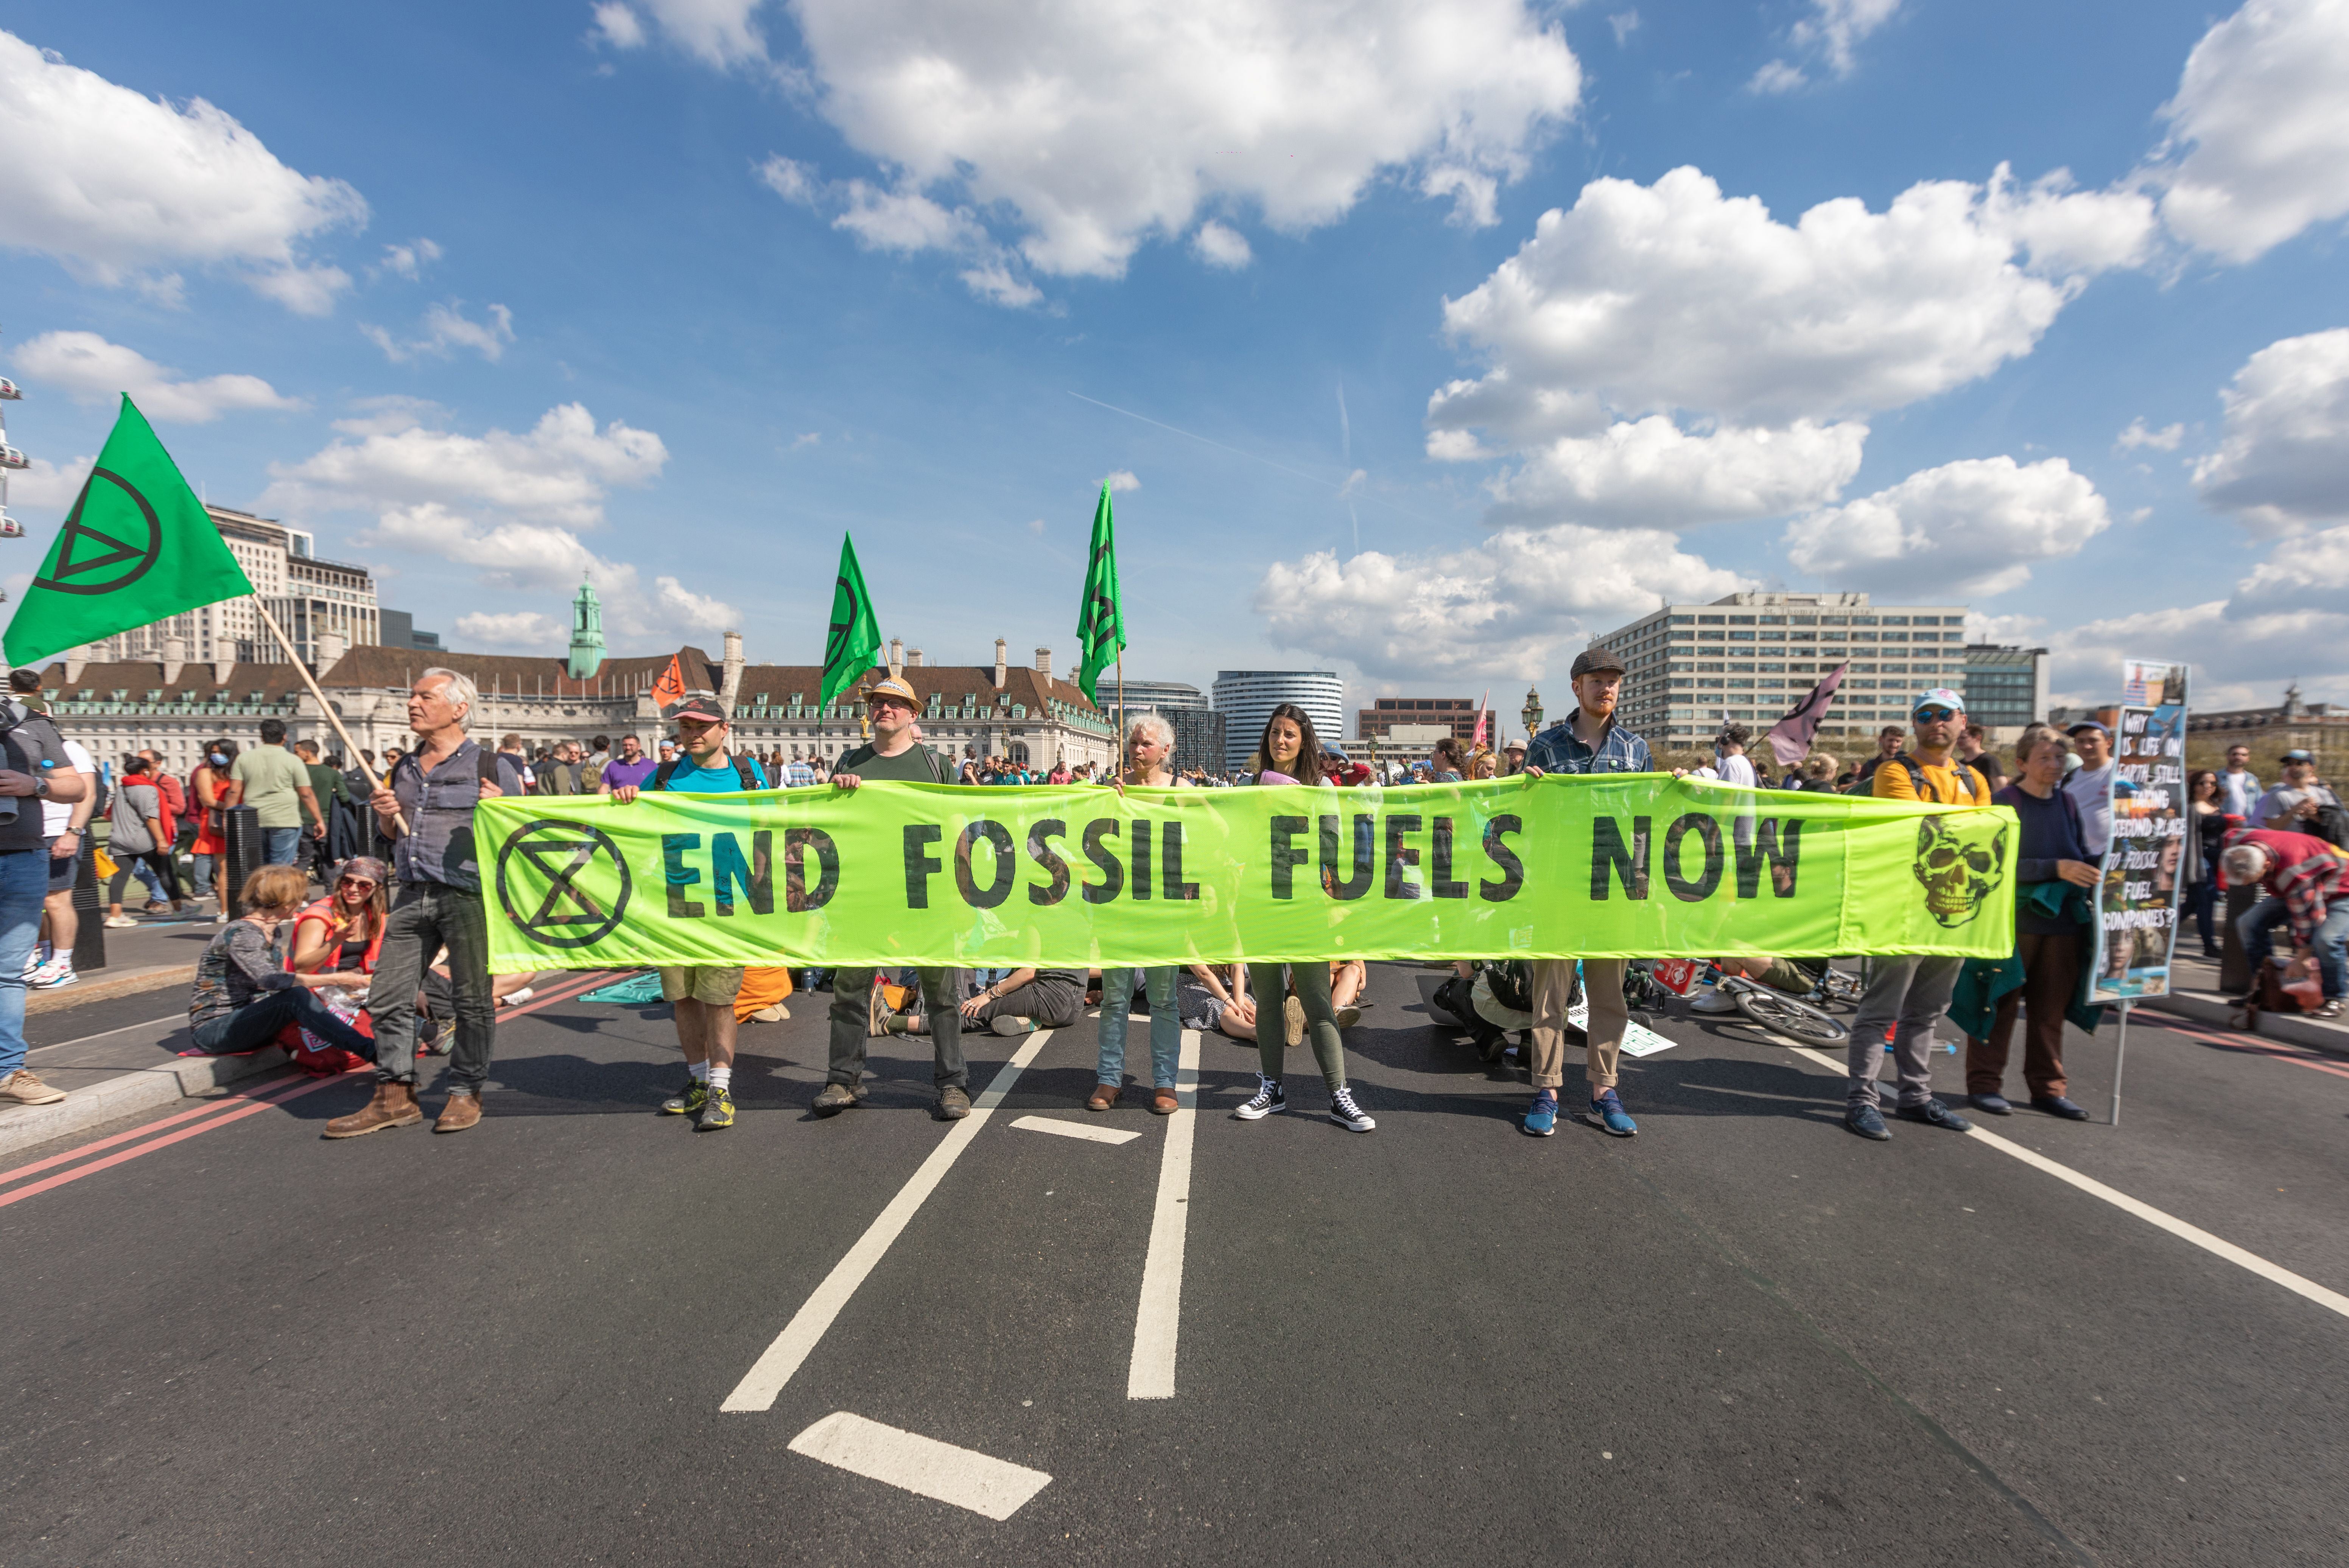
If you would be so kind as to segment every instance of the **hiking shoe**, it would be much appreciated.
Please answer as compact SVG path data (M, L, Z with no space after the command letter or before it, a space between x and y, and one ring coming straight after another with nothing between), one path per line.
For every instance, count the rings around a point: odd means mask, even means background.
M0 1079L0 1100L12 1100L16 1103L29 1106L57 1103L67 1098L66 1091L46 1084L31 1069L20 1068Z
M1259 1089L1256 1095L1235 1109L1232 1114L1235 1119L1252 1121L1288 1109L1281 1080L1264 1077L1259 1071Z
M1361 1109L1354 1097L1350 1086L1341 1086L1332 1092L1330 1106L1327 1113L1328 1119L1349 1130L1361 1133L1372 1130L1376 1124L1373 1119Z
M1531 1107L1522 1121L1522 1130L1529 1136L1543 1137L1554 1136L1559 1100L1555 1090L1544 1089L1537 1092Z
M689 1079L678 1094L664 1101L659 1109L660 1113L670 1115L691 1115L701 1111L707 1098L707 1085L702 1079Z
M1970 1130L1971 1122L1935 1097L1915 1106L1899 1107L1895 1113L1902 1119L1943 1128L1950 1130L1962 1132Z
M1969 1096L1969 1101L1972 1108L1986 1114L2003 1116L2012 1114L2012 1105L2003 1096L1996 1093L1981 1093Z
M1591 1101L1591 1112L1604 1130L1613 1136L1629 1137L1636 1135L1637 1126L1633 1119L1625 1113L1616 1091L1609 1088Z
M1891 1136L1878 1108L1872 1104L1862 1104L1849 1108L1843 1121L1847 1129L1858 1136L1877 1141L1889 1140Z
M2031 1101L2033 1109L2070 1120L2087 1120L2089 1116L2087 1110L2063 1096L2033 1096Z
M990 1027L995 1035L1006 1037L1016 1037L1033 1032L1036 1027L1035 1020L1030 1017L999 1015L991 1020Z
M861 1082L853 1086L829 1082L812 1101L812 1109L816 1116L828 1117L864 1102L869 1095L868 1088Z
M719 1088L705 1093L696 1130L710 1130L731 1127L735 1119L735 1110L729 1089Z
M966 1118L970 1114L972 1107L967 1090L957 1086L947 1086L939 1090L936 1111L938 1119L955 1120Z

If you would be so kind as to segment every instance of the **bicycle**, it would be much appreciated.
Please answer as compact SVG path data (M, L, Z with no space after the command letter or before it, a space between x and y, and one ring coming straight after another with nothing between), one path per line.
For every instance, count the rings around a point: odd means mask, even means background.
M1716 988L1732 998L1743 1017L1773 1033L1815 1046L1840 1047L1847 1044L1850 1035L1846 1026L1809 1002L1744 976L1723 975ZM1813 993L1819 995L1828 984L1824 978Z

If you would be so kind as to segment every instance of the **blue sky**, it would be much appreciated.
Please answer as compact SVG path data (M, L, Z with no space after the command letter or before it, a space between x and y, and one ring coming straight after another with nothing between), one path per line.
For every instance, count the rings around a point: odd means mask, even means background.
M1782 583L1972 603L1989 633L2054 646L2059 694L2106 696L2122 654L2194 660L2199 702L2349 696L2349 331L2339 231L2349 204L2349 5L2063 7L1940 0L1785 0L1757 5L1449 4L1008 5L940 0L603 0L603 4L380 8L0 5L0 361L28 395L8 409L11 441L47 465L14 485L26 576L128 388L210 499L297 520L458 648L552 652L581 570L605 588L616 647L644 652L741 626L756 660L813 662L842 530L854 531L889 634L957 663L1047 645L1069 661L1093 489L1115 472L1134 675L1206 682L1218 667L1337 666L1354 693L1514 694L1654 600Z

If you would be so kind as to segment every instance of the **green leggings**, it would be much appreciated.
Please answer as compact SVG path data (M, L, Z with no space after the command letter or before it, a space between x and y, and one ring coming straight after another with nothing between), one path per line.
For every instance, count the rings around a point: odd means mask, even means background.
M1334 1091L1346 1084L1342 1042L1332 1006L1329 966L1326 962L1309 962L1292 965L1295 989L1307 1019L1307 1036L1328 1087ZM1277 1079L1282 1078L1286 1048L1285 998L1282 965L1249 963L1248 971L1257 1019L1257 1034L1263 1076Z

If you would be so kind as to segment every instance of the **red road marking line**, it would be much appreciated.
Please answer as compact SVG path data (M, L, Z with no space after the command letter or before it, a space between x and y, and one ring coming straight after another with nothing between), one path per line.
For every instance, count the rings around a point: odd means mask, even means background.
M611 977L628 972L602 970L588 972L585 978L566 990L558 990L558 994L536 996L532 1001L515 1007L501 1009L496 1016L501 1019L521 1016L558 1002L573 999L608 982ZM557 982L554 984L558 989L566 983Z
M352 1074L372 1071L369 1068L359 1068L332 1078L314 1079L272 1099L257 1100L227 1113L125 1150L0 1196L1 1208L186 1140L340 1082Z
M2160 1026L2170 1032L2221 1048L2243 1054L2254 1054L2286 1061L2333 1076L2349 1078L2349 1070L2314 1059L2314 1052L2264 1044L2253 1045L2204 1033L2173 1024Z
M259 1099L271 1101L289 1086L280 1081L254 1090L240 1090L190 1109L0 1173L0 1183L9 1182L57 1165L79 1160L102 1150L131 1140L144 1139L172 1126L220 1112L237 1104Z

